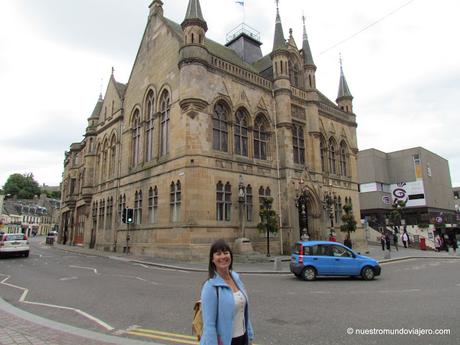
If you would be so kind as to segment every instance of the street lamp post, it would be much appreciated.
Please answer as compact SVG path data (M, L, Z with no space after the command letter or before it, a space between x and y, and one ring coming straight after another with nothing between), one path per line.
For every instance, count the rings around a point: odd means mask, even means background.
M238 197L240 213L240 217L241 237L245 239L245 203L246 193L242 175L239 176L239 180L238 191L239 189Z
M252 253L253 251L252 245L250 239L246 238L245 229L246 205L246 190L242 175L239 176L238 193L238 198L239 208L241 236L235 240L234 247L234 253L241 254Z
M308 209L309 197L307 189L303 185L303 178L299 182L299 187L296 194L296 206L298 210L299 214L299 225L300 239L304 241L309 241L310 237L308 226Z
M325 195L324 206L329 216L330 222L330 236L331 238L335 236L334 226L333 219L334 221L334 216L333 209L334 201L331 195L329 194L327 194Z

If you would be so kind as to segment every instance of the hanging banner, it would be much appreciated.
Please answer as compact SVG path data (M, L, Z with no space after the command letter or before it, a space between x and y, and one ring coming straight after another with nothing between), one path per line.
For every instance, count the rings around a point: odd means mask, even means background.
M426 206L426 202L424 192L423 180L416 181L408 182L403 182L396 184L391 184L390 186L392 201L393 202L400 200L406 202L406 207L417 206Z

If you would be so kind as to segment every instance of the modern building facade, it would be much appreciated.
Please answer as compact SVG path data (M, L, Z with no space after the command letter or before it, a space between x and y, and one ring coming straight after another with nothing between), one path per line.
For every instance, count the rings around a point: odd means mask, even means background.
M441 157L421 147L387 153L374 149L361 150L358 154L358 169L360 188L361 218L366 219L373 228L380 228L388 225L393 203L398 200L406 201L406 205L402 218L407 226L417 227L421 224L423 229L427 225L432 231L428 235L431 240L436 233L445 233L447 228L452 228L456 226L455 210L452 195L452 188L448 161Z
M224 238L231 242L244 236L251 240L255 249L264 253L265 239L257 230L260 206L266 196L274 199L273 206L280 217L280 231L271 241L271 253L286 252L299 237L299 211L296 207L296 198L301 191L308 195L307 212L308 232L311 238L324 239L330 235L330 219L338 231L343 204L352 203L356 220L359 216L357 164L356 116L353 112L353 99L341 68L337 103L332 102L316 88L316 71L304 23L301 49L297 48L292 32L285 38L280 14L277 10L273 48L270 54L263 56L259 33L244 24L230 34L226 46L213 41L206 36L207 26L198 0L190 0L182 23L178 24L164 17L162 1L155 0L151 3L145 32L127 84L118 83L112 73L105 95L100 97L91 115L82 141L71 145L65 157L62 187L61 232L60 242L78 244L105 250L125 251L162 257L190 258L206 256L210 242L217 238ZM128 226L120 221L122 211L125 207L134 208L134 224ZM358 229L352 238L356 247L366 246L363 229ZM332 202L325 206L326 195Z

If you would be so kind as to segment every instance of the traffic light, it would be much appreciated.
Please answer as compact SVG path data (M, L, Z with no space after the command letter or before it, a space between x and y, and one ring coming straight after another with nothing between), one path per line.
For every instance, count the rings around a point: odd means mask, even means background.
M123 223L126 223L127 217L127 208L123 208L122 212L121 219Z
M127 224L133 224L134 222L134 210L131 208L127 208L129 209L125 209L127 210L126 221Z

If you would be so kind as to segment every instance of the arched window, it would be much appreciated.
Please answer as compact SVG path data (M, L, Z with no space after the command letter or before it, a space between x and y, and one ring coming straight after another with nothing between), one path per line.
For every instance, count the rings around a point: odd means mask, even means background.
M118 199L118 216L116 220L116 224L120 224L120 223L122 216L123 209L126 207L126 197L123 193L123 195L120 195Z
M105 230L109 230L112 228L113 214L113 199L114 198L110 197L107 199L106 216Z
M331 174L335 174L337 173L336 166L336 147L335 142L332 137L329 140L329 171Z
M157 222L157 216L158 210L157 212L158 206L158 188L156 185L154 188L150 187L149 192L149 202L148 200L149 206L149 224L153 224Z
M137 108L133 116L131 128L132 135L131 146L131 162L133 167L137 166L140 162L140 141L141 129L139 111Z
M254 158L258 159L267 160L269 139L268 126L266 119L262 115L258 115L255 121L254 128Z
M344 142L346 141L342 141L340 145L340 158L339 156L340 162L340 174L343 176L348 176L347 169L347 152L348 152L346 143Z
M102 146L100 143L97 147L96 154L96 166L94 172L94 178L96 183L99 183L101 178L101 174L102 156Z
M164 90L161 97L160 106L161 115L160 124L160 155L162 156L166 155L169 151L169 132L170 110L170 96L168 91Z
M170 220L173 222L178 222L180 219L181 197L181 185L180 181L175 182L177 183L172 182L170 186Z
M259 206L260 210L262 210L264 206L264 200L269 197L271 196L271 191L269 187L264 188L262 185L259 189Z
M243 109L239 109L235 115L234 136L234 145L236 154L248 157L248 117L247 112Z
M145 158L146 162L153 160L153 146L154 140L153 142L154 130L154 94L152 90L150 90L147 96L145 109L146 113L145 116L146 121L145 128Z
M115 135L113 135L110 144L110 150L109 173L109 177L113 177L115 176L115 172L116 152L116 139Z
M107 140L105 140L102 153L102 157L101 176L101 181L102 181L106 180L107 176L108 155L108 151L109 149Z
M99 206L99 221L98 228L100 229L104 229L104 224L105 206L105 200L101 200Z
M335 221L337 225L341 224L342 222L341 218L342 216L342 204L341 197L339 196L336 201L336 206Z
M223 182L219 181L216 186L216 221L231 221L231 186L228 181L224 187Z
M326 163L328 154L328 149L326 143L326 142L323 136L321 136L320 139L320 147L321 163L321 167L323 172L327 172L327 167Z
M253 220L253 199L252 188L250 184L246 186L245 197L246 218L246 219L248 222L252 222Z
M142 223L142 191L137 192L136 190L135 194L134 207L134 224L138 224L138 225Z
M305 164L305 150L304 133L303 128L302 126L298 124L294 124L292 128L293 145L294 163L299 164Z
M219 151L228 152L228 113L229 115L228 109L223 103L219 103L214 107L213 120L213 149Z

